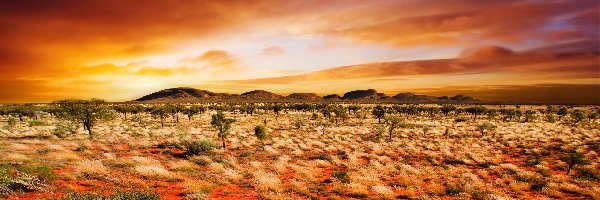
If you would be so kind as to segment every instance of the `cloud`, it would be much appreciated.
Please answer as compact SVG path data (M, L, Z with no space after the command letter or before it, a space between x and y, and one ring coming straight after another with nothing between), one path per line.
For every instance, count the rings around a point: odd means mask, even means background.
M262 55L273 56L280 55L285 53L285 51L282 47L276 46L270 46L262 50Z
M328 24L323 26L314 32L330 34L351 38L358 41L390 45L402 48L426 45L445 45L478 44L483 41L521 43L528 41L533 37L547 34L551 32L548 27L556 28L567 27L572 31L571 36L578 36L578 39L589 38L596 38L599 24L594 22L598 17L598 11L589 11L600 6L597 1L585 0L576 2L568 1L503 1L502 3L489 1L477 3L470 1L448 1L447 4L453 3L464 7L454 9L456 5L440 10L439 7L445 6L432 1L420 1L414 5L397 4L361 12L352 10L347 13L336 15L349 15L355 17L351 20L345 17L323 22ZM556 25L561 19L573 15L578 17L562 22L568 26ZM421 14L407 15L402 11L412 12L408 9L417 9ZM349 24L344 27L336 26L328 23L342 23ZM556 42L557 37L550 41ZM536 39L543 39L543 37L536 37Z
M139 75L145 75L166 76L170 76L176 74L189 74L197 71L196 69L192 68L185 67L169 68L162 68L148 67L144 67L139 70L134 74Z
M211 50L205 52L201 55L193 59L192 60L192 61L197 62L204 62L210 65L215 66L231 66L236 64L237 62L236 58L229 52L221 50Z
M450 59L441 59L372 63L357 65L337 67L299 75L245 80L241 80L236 82L251 84L289 84L313 81L334 80L342 80L417 75L455 74L478 73L502 73L531 74L533 78L541 75L552 76L556 78L600 78L600 62L599 44L598 40L585 40L546 46L517 52L505 47L495 46L485 46L464 51L459 57Z
M73 75L80 75L84 76L89 75L126 75L149 76L169 76L177 74L187 74L195 72L196 70L195 68L185 67L179 67L163 68L147 66L139 66L140 64L144 64L144 62L139 63L130 63L122 66L109 63L83 67L81 71Z

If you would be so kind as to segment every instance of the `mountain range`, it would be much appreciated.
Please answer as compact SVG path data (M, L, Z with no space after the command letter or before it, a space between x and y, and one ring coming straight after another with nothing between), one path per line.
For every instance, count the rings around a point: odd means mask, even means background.
M239 101L262 102L311 101L348 101L371 102L382 102L431 103L461 103L480 102L480 100L467 96L459 94L451 97L447 96L438 96L419 95L407 92L397 94L393 96L388 96L383 93L379 93L374 89L360 90L356 90L344 93L342 96L335 94L320 96L314 93L293 93L286 96L277 94L263 90L255 90L239 94L218 93L187 87L179 87L161 90L144 96L138 99L134 100L135 102L158 103L171 103L178 102L182 103L205 102L219 102L224 101L228 102Z

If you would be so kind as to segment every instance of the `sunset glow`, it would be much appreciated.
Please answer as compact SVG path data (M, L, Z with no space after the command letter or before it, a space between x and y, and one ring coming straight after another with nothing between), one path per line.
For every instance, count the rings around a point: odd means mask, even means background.
M111 101L128 101L161 89L184 86L219 92L238 93L260 89L282 94L297 92L310 92L323 95L372 88L385 93L410 92L435 95L453 95L461 93L486 100L526 101L537 103L600 103L600 3L594 0L518 1L480 1L462 0L440 1L386 0L362 1L154 1L65 1L35 1L3 1L0 7L0 103L45 102L63 98L102 98Z

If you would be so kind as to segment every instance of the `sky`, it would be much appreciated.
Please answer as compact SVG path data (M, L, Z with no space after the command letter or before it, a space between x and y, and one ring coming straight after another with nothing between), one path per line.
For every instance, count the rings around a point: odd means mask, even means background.
M0 103L46 102L67 98L100 98L112 101L128 101L162 89L177 87L191 87L217 92L241 93L259 88L284 95L296 92L309 92L323 95L372 88L390 95L402 92L433 95L449 95L464 94L486 100L519 101L538 103L600 104L600 3L595 0L543 0L513 1L447 0L442 1L420 0L330 0L277 1L273 0L191 1L168 1L154 0L134 1L100 0L0 1Z

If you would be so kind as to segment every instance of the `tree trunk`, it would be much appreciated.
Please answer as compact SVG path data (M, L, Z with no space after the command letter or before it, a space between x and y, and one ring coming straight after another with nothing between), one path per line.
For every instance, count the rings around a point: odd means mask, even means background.
M90 139L93 139L93 135L92 130L90 125L86 124L84 124L84 128L88 130L88 132Z
M176 115L176 122L179 123L179 115L178 114L174 114Z
M192 115L188 115L189 122L190 121L192 120Z
M226 144L225 143L224 136L221 136L222 142L222 146L225 151L226 148Z
M378 118L378 123L381 124L381 118Z
M165 128L164 127L164 118L161 118L161 127Z
M568 169L566 173L566 175L570 175L569 174L574 165L569 165Z

